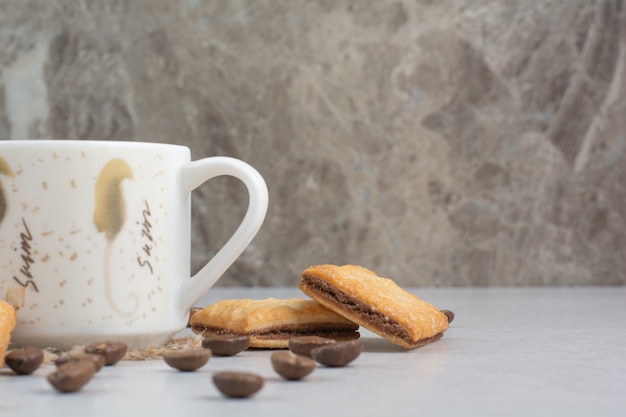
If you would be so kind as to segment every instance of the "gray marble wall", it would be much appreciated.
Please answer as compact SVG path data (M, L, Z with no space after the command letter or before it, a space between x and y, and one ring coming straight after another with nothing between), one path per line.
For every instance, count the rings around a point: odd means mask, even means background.
M626 280L626 5L620 0L352 0L158 0L66 1L0 0L0 137L140 140L188 144L195 159L211 155L229 155L248 161L265 176L271 194L267 221L251 246L221 280L221 285L296 285L303 268L316 263L358 263L406 285L477 286L625 284ZM241 220L246 202L245 189L235 180L220 178L194 192L194 270L216 251Z

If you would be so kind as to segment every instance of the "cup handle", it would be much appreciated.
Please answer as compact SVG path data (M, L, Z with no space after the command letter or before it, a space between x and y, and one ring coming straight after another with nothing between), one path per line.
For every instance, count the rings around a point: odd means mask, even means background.
M249 200L247 211L240 225L223 247L191 278L183 280L177 294L181 311L186 311L194 305L224 273L241 254L250 243L262 225L267 211L268 203L268 190L265 182L257 170L243 161L228 157L212 157L190 162L181 171L182 190L187 195L202 184L215 177L226 175L235 177L242 181L248 190Z

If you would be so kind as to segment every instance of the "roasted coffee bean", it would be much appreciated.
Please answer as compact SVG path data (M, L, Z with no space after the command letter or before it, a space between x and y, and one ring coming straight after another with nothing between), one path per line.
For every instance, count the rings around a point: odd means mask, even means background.
M311 357L316 361L328 367L342 367L347 365L357 358L363 350L363 342L359 340L353 340L351 341L339 342L316 348L311 351Z
M181 351L171 351L164 354L163 358L166 363L172 367L181 371L194 371L200 368L206 364L211 356L211 350L203 348Z
M47 379L58 391L66 393L80 390L83 386L89 382L95 373L95 367L93 361L89 360L81 360L65 363L58 367L57 370L50 374Z
M216 386L225 396L236 398L243 398L248 397L257 392L264 386L264 380L261 376L251 373L243 372L225 371L223 372L215 373L213 376L213 381Z
M454 312L453 312L450 310L442 310L440 311L446 315L448 319L448 323L450 323L454 320L455 316Z
M335 343L335 340L318 336L303 336L299 337L296 337L289 340L288 345L289 349L294 353L310 357L310 353L312 349L322 346L330 344Z
M215 335L203 338L202 345L205 348L211 349L214 355L225 356L232 356L248 348L250 344L248 336Z
M98 354L102 355L105 359L105 365L110 366L115 364L121 360L127 352L128 348L126 344L120 342L110 341L101 341L99 342L95 342L89 345L85 349L85 353Z
M271 356L271 363L275 371L284 378L288 380L299 380L310 374L315 369L316 365L315 361L308 357L287 351L276 351Z
M68 355L60 357L55 360L55 366L59 367L64 364L70 362L74 362L82 360L92 361L96 372L100 371L105 364L105 359L103 355L98 354L86 353L81 353L83 354Z
M42 363L44 357L43 350L34 346L23 346L25 347L15 348L5 355L5 362L12 370L21 375L27 375L32 373L37 370Z

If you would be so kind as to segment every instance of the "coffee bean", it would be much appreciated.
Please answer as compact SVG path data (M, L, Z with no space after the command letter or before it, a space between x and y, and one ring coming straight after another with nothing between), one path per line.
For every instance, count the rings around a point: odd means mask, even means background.
M204 337L201 344L205 348L211 349L214 355L227 356L232 356L248 348L250 344L249 338L246 336L216 335Z
M353 340L351 341L339 342L315 348L311 352L312 359L328 367L342 367L347 365L357 358L363 350L363 342L359 340Z
M47 379L58 391L66 393L78 391L86 384L90 381L96 371L93 361L89 360L79 360L77 361L73 361L63 364L57 368L57 370L49 375Z
M5 355L5 362L12 370L21 375L27 375L32 373L37 370L42 363L44 357L43 350L34 346L23 346L25 347L15 348Z
M126 344L120 342L110 341L101 341L99 342L95 342L89 345L85 349L85 353L98 354L102 355L105 359L105 365L110 366L115 364L121 360L127 352L128 348Z
M82 360L92 361L96 372L100 371L105 364L105 359L103 355L98 354L86 353L81 353L83 354L68 355L60 357L55 360L55 366L59 367L64 364L70 362L74 362Z
M257 392L264 386L264 380L261 376L251 373L243 372L225 371L213 374L213 381L217 388L226 396L236 398L243 398L248 397Z
M284 378L288 380L299 380L310 374L315 369L316 365L315 361L308 357L287 351L276 351L271 356L271 363L275 371Z
M445 314L448 320L448 323L450 323L454 320L455 316L454 312L453 312L449 310L441 310L441 312Z
M316 336L302 336L300 337L296 337L289 340L288 345L289 349L294 353L310 357L310 353L312 349L322 346L330 344L335 343L335 340L327 338Z
M171 351L164 354L163 358L166 363L172 367L181 371L193 371L200 368L206 364L211 356L211 349L200 348L199 349L195 349L183 351Z

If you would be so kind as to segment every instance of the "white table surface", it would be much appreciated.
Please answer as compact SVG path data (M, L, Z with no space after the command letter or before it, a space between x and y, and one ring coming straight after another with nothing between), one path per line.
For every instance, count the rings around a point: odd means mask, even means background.
M626 416L626 287L586 288L510 288L407 289L440 308L453 310L457 316L441 340L416 350L406 351L363 329L364 353L346 368L318 368L303 381L284 381L272 370L269 358L272 351L250 350L233 357L212 357L206 366L193 373L183 373L170 368L160 359L136 362L125 360L112 367L104 367L79 393L58 394L45 379L55 365L45 364L32 376L16 376L6 367L0 370L0 416L217 416L429 416ZM257 373L267 378L263 389L249 399L229 399L222 396L212 384L211 375L218 370L243 370ZM213 288L202 300L201 305L228 298L304 297L297 288Z

